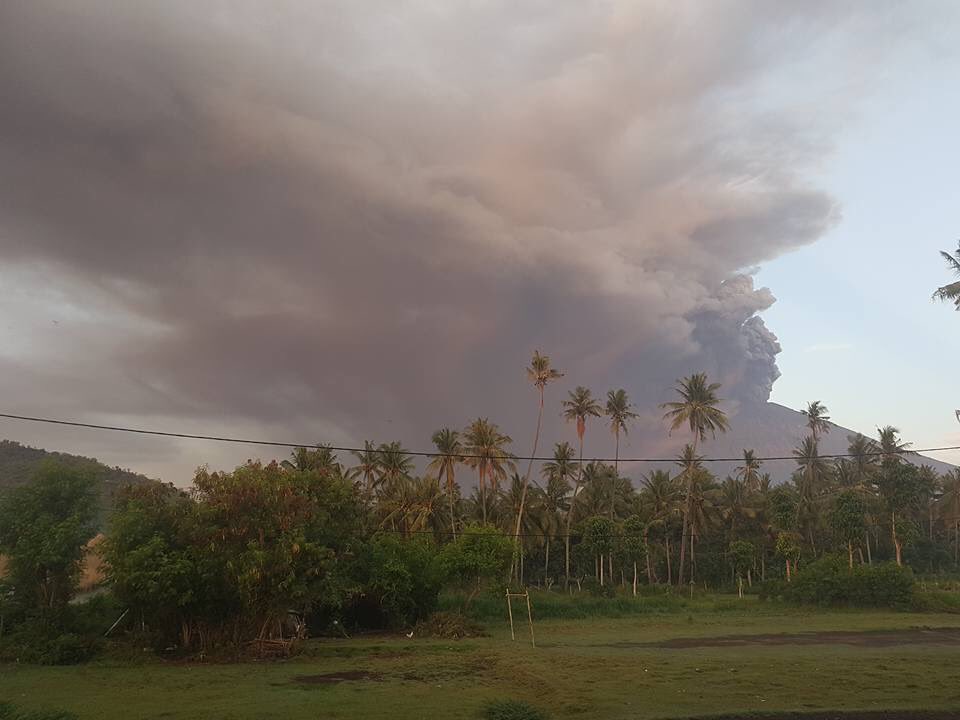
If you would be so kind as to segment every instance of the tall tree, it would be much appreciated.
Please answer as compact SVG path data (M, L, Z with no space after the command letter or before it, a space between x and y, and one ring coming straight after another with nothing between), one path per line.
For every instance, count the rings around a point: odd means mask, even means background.
M610 428L615 438L614 482L619 476L619 449L620 433L628 434L628 423L639 416L633 410L625 389L609 390L604 411L610 422ZM614 499L615 493L611 491L610 518L613 519L614 511Z
M0 500L0 551L9 557L8 571L17 598L27 607L37 609L42 613L65 606L75 591L87 542L95 535L96 489L94 478L90 474L51 462L40 469L31 483L14 490Z
M515 470L515 463L506 447L513 441L510 437L500 432L499 427L485 418L478 418L465 429L463 436L465 463L478 471L478 486L482 511L482 520L486 525L488 505L486 495L488 479L494 492L508 472Z
M899 429L893 426L888 425L878 429L879 447L882 461L900 461L912 443L901 442Z
M530 366L526 368L527 376L538 392L538 408L536 428L533 447L526 472L523 478L519 506L516 517L515 538L518 548L520 545L520 533L532 467L537 451L541 429L544 404L544 394L546 385L551 381L563 377L563 373L551 367L550 356L542 355L538 350L533 353Z
M708 433L714 438L717 432L724 432L729 428L726 413L718 407L720 400L715 393L721 386L717 383L709 383L705 373L698 373L680 380L675 388L681 400L662 404L660 408L667 409L664 419L669 421L671 434L674 430L687 425L693 437L692 454L696 454L698 444L705 442ZM689 528L690 503L693 478L690 473L685 473L686 495L678 574L678 586L683 583L687 535Z
M831 425L827 407L819 401L808 402L808 407L800 412L807 418L807 426L810 430L815 442L821 436L829 432Z
M448 428L442 428L432 434L432 441L440 455L433 457L427 466L427 470L437 473L438 483L445 480L449 504L451 535L456 540L455 486L455 471L457 464L463 462L462 453L462 445L459 432Z
M374 442L366 439L363 451L356 451L352 452L358 463L353 469L354 477L358 476L361 478L368 503L372 499L374 489L380 478L381 455L378 451Z
M411 479L415 468L413 458L398 440L388 443L383 443L376 449L379 456L378 475L378 484L382 486L386 485L388 489L392 485Z
M934 299L942 301L949 301L954 303L958 311L960 311L960 280L940 287L933 294ZM952 255L946 251L941 251L941 255L954 274L960 277L960 242L958 242L958 250Z
M743 482L747 490L752 492L759 490L761 462L757 457L755 451L744 449L742 464L736 468L736 477Z
M564 416L567 420L576 422L576 429L579 445L578 473L573 495L567 512L565 546L565 584L569 587L570 577L570 538L571 524L578 493L582 482L583 466L583 452L586 424L588 417L599 417L602 409L600 405L592 395L591 391L585 387L579 386L569 393L568 399L563 401Z
M551 543L556 536L561 525L561 518L568 508L567 494L570 490L569 479L575 476L577 464L574 459L574 450L567 442L557 444L554 453L554 459L544 464L542 472L546 479L546 487L539 497L537 508L537 522L544 536L545 553L544 568L545 583L549 576L550 554Z

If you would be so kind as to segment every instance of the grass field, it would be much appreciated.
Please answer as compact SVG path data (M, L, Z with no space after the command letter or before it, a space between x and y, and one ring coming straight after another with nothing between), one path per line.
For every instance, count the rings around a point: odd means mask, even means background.
M489 623L490 637L453 641L384 636L309 642L304 655L291 660L237 664L172 664L150 659L135 665L104 661L76 667L0 666L0 698L25 710L62 709L90 719L174 718L209 719L475 718L486 701L508 698L525 700L556 718L667 718L750 711L808 711L826 709L960 709L960 686L955 682L960 661L960 616L882 612L805 611L732 600L676 612L597 619L547 619L536 624L538 648L531 648L523 631L513 643L505 623ZM750 638L745 636L821 632L814 638ZM739 640L707 641L720 636L741 636ZM856 631L851 635L834 635L835 631Z

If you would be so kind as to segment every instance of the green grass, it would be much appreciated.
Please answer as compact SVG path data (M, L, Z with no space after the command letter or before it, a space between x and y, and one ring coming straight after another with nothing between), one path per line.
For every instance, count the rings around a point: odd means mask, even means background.
M531 705L556 720L568 718L641 719L755 711L769 712L826 709L960 709L960 692L954 679L960 662L960 646L910 645L879 647L805 645L669 649L631 645L680 637L837 630L877 630L919 627L960 627L960 615L800 610L730 598L702 598L670 611L622 615L616 618L540 619L536 625L538 648L530 648L524 625L518 626L518 641L512 642L503 615L489 623L490 637L457 641L383 636L310 642L305 655L288 661L230 665L147 663L132 666L106 661L73 667L0 666L0 698L25 711L68 710L82 719L158 718L209 719L471 718L477 720L492 701L511 699ZM316 676L352 672L357 679L336 683L316 681ZM537 616L551 601L533 596Z

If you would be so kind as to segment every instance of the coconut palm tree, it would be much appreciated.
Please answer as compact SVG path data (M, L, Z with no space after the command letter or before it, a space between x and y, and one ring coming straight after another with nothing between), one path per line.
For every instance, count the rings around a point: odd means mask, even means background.
M743 482L747 491L755 491L759 489L761 461L757 458L754 450L743 449L743 460L742 464L736 468L736 477Z
M664 528L663 546L667 565L668 583L672 581L671 562L671 553L668 524L678 511L678 500L680 493L677 483L666 470L654 470L642 480L641 498L650 515L645 531L644 542L648 544L650 527L660 527ZM653 573L648 552L647 559L647 569L648 581L652 584L656 581Z
M829 432L831 425L827 407L819 401L808 402L807 409L800 411L807 419L807 426L810 430L815 442L820 436Z
M317 470L324 471L331 470L342 471L342 466L338 463L336 455L329 446L319 445L311 449L300 447L294 449L291 453L291 459L282 461L281 466L286 470L306 471Z
M906 452L912 443L901 441L898 428L888 425L878 429L879 449L883 461L899 461Z
M377 450L375 444L369 440L365 440L363 451L352 451L352 453L357 460L357 465L352 469L355 475L361 477L368 503L371 498L379 476L381 455Z
M573 449L567 442L557 445L559 452L555 451L554 460L545 464L543 468L546 484L543 492L538 495L536 514L537 523L544 537L545 547L544 574L545 583L549 575L550 550L552 541L560 530L563 515L568 508L569 479L576 474L576 464L573 460Z
M415 468L412 456L404 449L399 441L381 444L377 450L379 456L378 473L378 482L381 486L394 484L411 477Z
M515 532L516 544L520 547L520 532L532 466L537 452L542 422L544 403L544 393L546 385L551 381L563 377L563 373L551 367L550 358L537 350L533 354L530 365L526 370L527 376L537 390L539 399L537 421L533 447L526 472L522 480L522 486L520 500L516 518Z
M478 487L483 523L487 522L488 501L486 496L488 479L492 490L496 492L500 482L511 472L515 470L515 464L510 453L506 448L512 441L510 437L500 432L499 427L485 418L478 418L463 431L463 455L468 466L478 471Z
M675 391L681 396L679 401L664 403L660 407L667 410L663 417L670 422L670 433L686 424L693 436L692 455L696 456L697 444L705 441L708 432L713 437L719 432L724 432L729 428L725 412L718 407L720 400L715 393L721 386L717 383L710 384L705 373L697 373L679 381ZM686 509L684 515L678 574L678 585L682 585L683 581L687 534L689 529L689 506L693 477L688 473L686 480Z
M450 524L452 537L456 540L455 503L454 495L455 483L455 471L457 464L463 462L462 453L462 445L459 432L448 428L443 428L432 434L432 441L440 454L431 459L427 466L428 472L435 472L439 483L444 479L449 502Z
M545 478L551 479L555 477L566 483L568 483L576 477L579 471L579 464L575 458L575 449L566 441L555 444L553 455L553 459L546 462L542 468L542 473Z
M753 503L750 489L745 480L727 477L720 487L718 495L719 514L725 523L728 533L728 544L739 539L738 533L748 522L757 516L757 509Z
M943 286L937 289L933 295L934 299L942 301L950 301L954 303L958 311L960 311L960 280ZM960 242L958 242L958 250L952 255L946 251L941 251L941 255L955 275L960 276Z
M855 484L861 487L866 487L871 481L879 463L878 446L873 440L859 433L855 435L848 435L848 452L850 456L851 474Z
M812 434L805 437L797 447L792 451L800 470L794 477L798 490L798 514L800 521L806 526L808 538L812 549L816 555L816 547L813 528L817 515L815 503L818 496L826 484L830 470L829 464L819 456L818 443Z
M565 552L565 584L569 587L570 577L570 535L572 519L575 504L582 480L583 468L583 451L586 422L589 417L599 417L601 413L601 406L594 398L590 390L582 386L578 386L575 390L569 392L569 397L562 403L564 410L563 415L569 421L576 421L576 429L579 445L578 474L574 491L567 514L566 523Z
M628 423L639 416L633 410L627 394L624 389L608 391L604 413L610 420L610 428L615 437L614 481L619 477L619 447L620 433L628 434ZM613 501L615 493L611 492L610 518L613 519L614 510Z

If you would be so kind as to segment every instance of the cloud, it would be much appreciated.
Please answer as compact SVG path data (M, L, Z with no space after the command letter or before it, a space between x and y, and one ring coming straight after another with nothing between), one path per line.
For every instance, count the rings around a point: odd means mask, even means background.
M776 377L777 339L757 315L775 300L743 270L818 239L840 216L834 199L807 180L829 152L829 135L846 110L829 85L790 87L782 106L773 101L802 66L846 67L854 75L887 29L890 14L824 2L791 9L766 3L480 3L235 3L225 8L176 0L160 3L13 1L0 14L0 282L21 299L22 314L10 315L1 389L9 406L77 417L114 417L313 434L318 439L400 438L420 447L435 427L489 414L521 440L530 414L522 369L534 347L549 353L573 383L625 387L648 408L663 398L679 375L700 369L722 379L727 398L764 401ZM171 444L169 463L197 464ZM841 50L824 39L839 34L851 41Z

